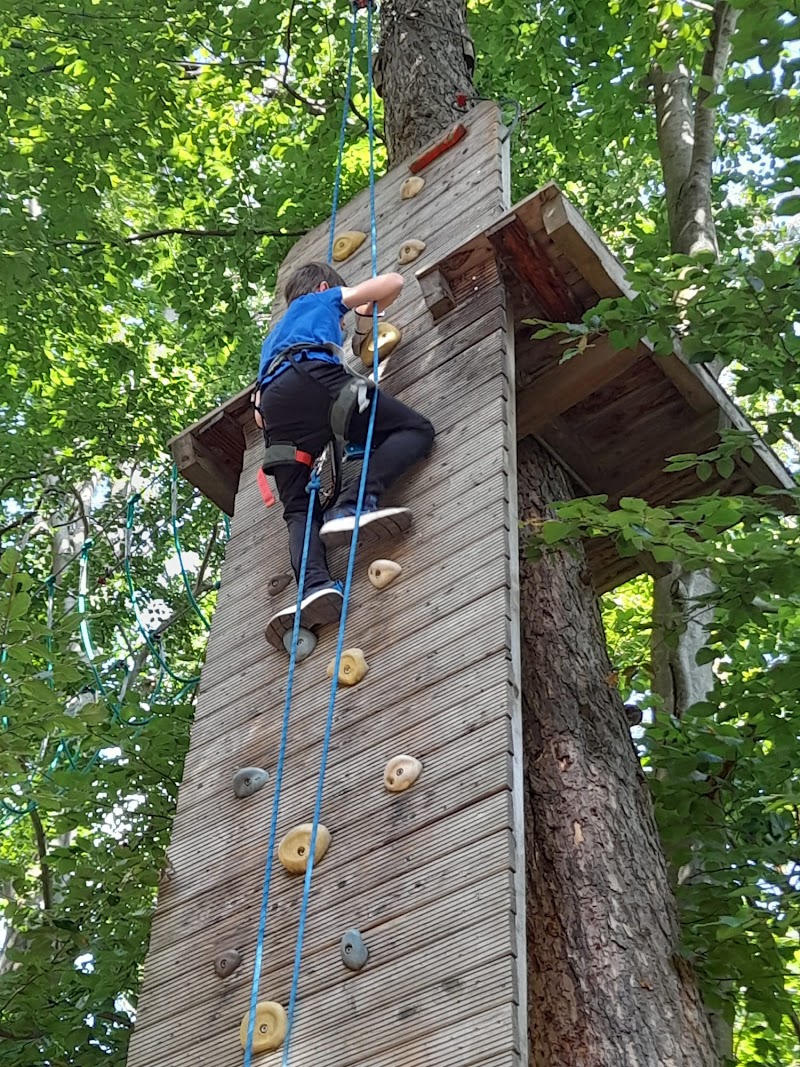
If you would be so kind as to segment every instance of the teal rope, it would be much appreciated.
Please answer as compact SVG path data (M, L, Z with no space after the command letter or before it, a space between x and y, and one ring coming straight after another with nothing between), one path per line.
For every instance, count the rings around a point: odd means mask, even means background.
M200 607L193 590L185 569L181 544L179 536L177 520L177 483L178 473L177 466L173 462L171 476L171 519L174 542L184 586L191 605L195 613L207 631L211 628L210 623Z
M145 626L139 609L136 591L133 582L130 564L130 543L136 504L141 494L135 494L128 501L126 520L125 543L124 568L129 595L138 629L154 657L172 679L182 684L195 683L199 682L199 677L185 678L173 672L170 668L152 640L150 633Z

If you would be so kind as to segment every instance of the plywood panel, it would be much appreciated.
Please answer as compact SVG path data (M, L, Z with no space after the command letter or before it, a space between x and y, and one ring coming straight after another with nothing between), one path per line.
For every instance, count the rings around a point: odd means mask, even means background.
M381 269L393 269L397 245L411 235L429 242L424 257L407 271L408 283L391 317L404 328L404 342L382 370L384 387L430 416L438 431L436 450L392 492L415 511L415 528L405 540L382 550L403 564L402 578L380 594L365 582L366 558L358 563L346 641L364 648L371 670L362 685L338 695L324 792L323 819L334 835L330 851L315 868L291 1055L292 1064L395 1064L400 1048L405 1063L465 1067L491 1058L493 1067L520 1063L525 1033L520 976L524 950L520 872L524 870L518 768L513 753L519 730L518 657L513 579L516 554L514 380L505 293L493 263L483 263L475 297L433 324L413 271L504 211L507 201L497 109L482 106L469 118L470 132L462 145L430 167L422 196L401 205L402 166L379 181L377 189ZM248 442L202 679L169 854L176 874L160 896L128 1067L231 1067L242 1062L237 1030L249 1000L288 659L265 645L263 630L276 603L263 594L266 578L287 568L286 534L279 508L265 509L255 484L261 449L258 435L245 427ZM331 687L323 670L335 647L336 630L327 628L312 658L297 667L278 820L279 833L311 816ZM288 998L302 883L275 867L261 983L262 997ZM405 794L389 795L381 784L384 762L402 750L423 758L423 777ZM357 976L343 970L337 942L350 924L364 929L372 954L369 966ZM248 801L233 797L231 775L248 763L267 767L273 779ZM328 230L322 226L296 245L281 268L281 280L300 262L324 257ZM234 944L246 963L223 982L212 971L213 954ZM338 229L367 229L365 193L341 211ZM342 269L349 280L370 274L368 243ZM341 574L345 553L330 560Z

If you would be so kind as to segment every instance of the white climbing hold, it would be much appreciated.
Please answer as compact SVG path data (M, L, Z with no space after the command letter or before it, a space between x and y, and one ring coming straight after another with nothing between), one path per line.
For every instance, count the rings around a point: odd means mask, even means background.
M383 589L396 579L402 572L402 567L397 562L386 559L380 559L372 562L368 569L368 578L372 585L379 590Z
M423 768L421 761L412 756L406 755L399 755L389 760L384 771L384 785L389 792L402 792L409 788L419 777Z

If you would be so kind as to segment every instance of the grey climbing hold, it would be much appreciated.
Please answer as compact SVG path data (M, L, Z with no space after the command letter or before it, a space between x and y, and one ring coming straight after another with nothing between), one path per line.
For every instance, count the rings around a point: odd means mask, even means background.
M312 654L317 644L317 638L313 632L301 627L299 630L296 659L299 663ZM284 634L282 639L285 650L290 656L291 652L293 634L292 630L287 630Z
M242 961L242 955L235 949L227 949L217 955L214 961L214 968L215 972L219 977L224 978L232 974L238 968Z
M350 929L344 934L340 943L340 949L342 961L347 968L353 971L360 971L368 961L369 952L361 934L357 929Z
M269 778L269 772L259 767L246 767L239 770L233 778L233 788L237 797L242 798L250 797L259 791L267 782Z
M292 574L285 573L269 578L267 584L267 591L270 596L277 596L288 587L292 580Z

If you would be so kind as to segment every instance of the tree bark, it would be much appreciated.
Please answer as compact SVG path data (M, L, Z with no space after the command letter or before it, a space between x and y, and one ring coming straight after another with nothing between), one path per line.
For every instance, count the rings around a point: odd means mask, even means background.
M679 928L647 785L632 742L622 700L608 680L610 669L598 606L584 557L560 553L533 563L522 555L521 576L523 704L526 775L528 969L531 1063L539 1067L710 1067L718 1062L693 973L678 954ZM519 446L519 512L522 520L546 518L550 501L574 497L574 489L557 463L529 438Z
M713 1044L692 973L677 954L678 926L648 792L632 744L622 701L603 679L610 672L597 604L583 563L563 555L534 566L523 561L521 587L527 813L526 818L529 1003L531 1064L551 1067L716 1067ZM456 93L471 93L464 0L432 0L423 6L408 0L387 0L381 6L382 28L379 62L390 162L396 164L419 149L458 118ZM519 466L523 515L542 515L550 501L575 495L558 464L529 440L521 447Z
M693 94L692 77L687 67L681 63L668 73L657 67L651 71L660 155L665 185L672 252L690 255L707 250L718 256L719 250L711 197L712 166L715 154L715 109L707 106L709 99L720 85L726 69L738 12L727 3L718 0L714 8L708 46L701 73L706 82Z
M474 52L466 21L466 5L464 0L428 0L423 4L416 0L385 0L381 5L381 36L376 65L384 106L386 143L390 165L394 165L417 152L428 142L451 125L458 114L456 98L458 94L473 95L471 78Z

